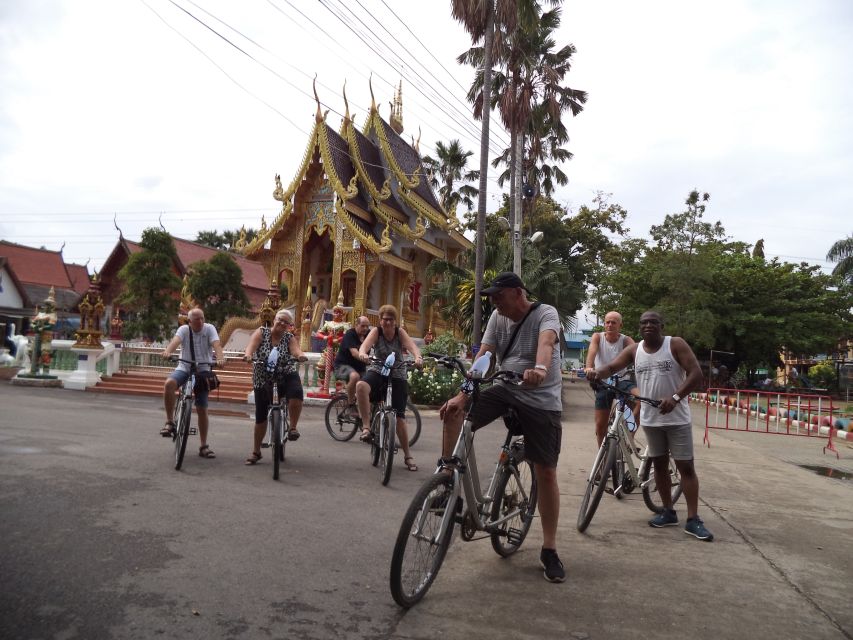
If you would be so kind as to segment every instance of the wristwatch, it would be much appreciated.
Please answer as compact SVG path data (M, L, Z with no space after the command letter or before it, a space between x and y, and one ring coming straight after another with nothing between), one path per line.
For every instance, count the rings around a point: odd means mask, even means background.
M676 393L672 395L672 399L677 403L680 402L681 398L677 393Z
M536 364L534 368L538 370L542 371L547 374L548 370L547 366L540 364Z

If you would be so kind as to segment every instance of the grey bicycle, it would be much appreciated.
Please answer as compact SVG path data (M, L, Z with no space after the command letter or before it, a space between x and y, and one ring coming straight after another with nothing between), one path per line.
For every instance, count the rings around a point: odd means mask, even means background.
M439 460L435 473L425 481L413 498L402 521L393 552L390 571L390 586L393 599L400 607L409 608L422 599L436 578L450 544L455 524L460 523L462 539L471 542L479 531L490 539L494 550L503 557L511 556L522 544L531 526L536 509L538 490L533 464L524 458L524 437L508 431L486 491L481 490L474 448L474 432L472 428L471 411L478 401L482 385L498 381L510 384L521 384L521 375L511 371L500 371L485 378L476 361L469 376L460 359L438 354L430 354L440 365L456 369L468 377L462 390L472 397L461 431L451 456Z
M661 401L637 396L617 387L618 377L612 376L613 384L598 381L594 384L616 394L616 401L611 411L608 430L590 470L584 495L581 501L577 522L578 532L584 532L590 524L608 484L612 483L611 493L618 499L640 487L645 505L653 512L660 513L663 509L657 490L652 459L648 457L648 446L641 441L632 410L634 401L644 402L656 407ZM671 458L669 468L673 505L682 494L679 471Z

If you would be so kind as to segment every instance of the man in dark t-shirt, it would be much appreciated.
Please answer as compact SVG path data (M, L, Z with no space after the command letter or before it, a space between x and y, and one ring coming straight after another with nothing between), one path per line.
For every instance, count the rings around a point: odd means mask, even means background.
M366 366L358 357L360 347L370 329L370 322L368 318L360 315L357 319L355 326L345 333L338 349L334 364L334 373L337 380L345 381L348 400L353 412L355 403L355 388L356 384L364 373Z

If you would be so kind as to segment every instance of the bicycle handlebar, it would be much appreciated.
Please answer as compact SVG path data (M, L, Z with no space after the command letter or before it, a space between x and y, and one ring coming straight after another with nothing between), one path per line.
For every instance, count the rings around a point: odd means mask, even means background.
M418 368L418 366L414 361L410 360L403 360L399 362L397 362L390 368L394 369L398 369L402 368L413 369ZM368 363L375 365L384 366L385 362L384 360L378 358L370 357Z
M600 380L590 381L590 386L595 390L602 388L612 391L621 396L639 400L655 407L659 407L662 401L640 396L635 396L628 391L623 390L616 386Z
M523 374L509 370L500 370L496 372L491 376L478 378L470 378L460 358L447 355L429 352L428 356L435 359L441 365L451 369L458 369L461 374L467 379L478 383L478 384L491 382L499 380L512 384L521 385L523 381Z
M183 359L173 353L172 355L168 356L168 360L172 362L180 362L192 365L207 365L215 368L218 364L214 361L196 361Z

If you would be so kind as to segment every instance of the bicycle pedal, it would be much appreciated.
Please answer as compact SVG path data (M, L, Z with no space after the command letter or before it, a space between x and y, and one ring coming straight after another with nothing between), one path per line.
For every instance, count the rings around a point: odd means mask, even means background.
M508 543L514 546L519 546L523 541L522 531L518 529L514 528L509 528L506 532L506 538Z
M621 486L612 492L615 497L619 498L623 496L623 490Z
M189 435L197 435L198 432L196 427L190 427L189 431Z

